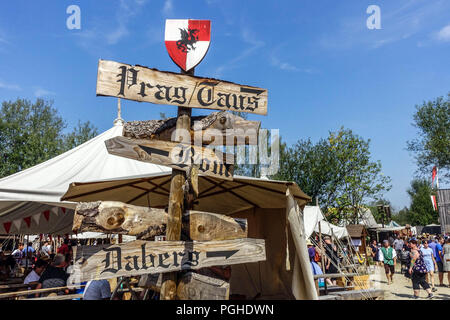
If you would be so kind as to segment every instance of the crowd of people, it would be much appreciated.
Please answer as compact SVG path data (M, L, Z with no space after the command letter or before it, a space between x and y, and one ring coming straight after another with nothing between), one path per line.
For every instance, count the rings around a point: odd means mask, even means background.
M44 242L37 250L33 248L32 242L27 243L25 247L23 243L19 243L16 248L10 255L6 256L3 251L0 254L0 280L4 281L17 276L22 273L24 277L23 283L28 285L29 289L65 288L55 292L58 295L79 293L81 289L70 289L66 288L70 272L72 261L72 246L77 243L71 243L69 239L65 239L61 245L54 251L51 241ZM106 280L94 280L81 284L85 286L83 293L83 300L95 300L110 299L111 295L110 283ZM35 293L32 297L39 297L41 293Z
M421 286L427 293L429 298L433 298L433 292L437 291L434 274L438 272L439 287L450 287L450 237L439 236L406 237L402 237L399 235L394 239L384 240L382 245L373 240L370 246L373 260L376 265L384 267L388 285L392 284L394 280L395 270L398 260L401 266L400 273L411 279L413 288L414 298L418 298ZM444 275L447 274L447 285L444 284Z

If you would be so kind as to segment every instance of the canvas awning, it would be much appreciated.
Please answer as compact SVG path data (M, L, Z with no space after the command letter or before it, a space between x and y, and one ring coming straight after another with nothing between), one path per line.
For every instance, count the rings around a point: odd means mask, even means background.
M310 199L296 184L292 182L236 176L231 181L199 175L199 195L193 209L203 211L224 214L230 214L252 208L284 208L286 204L286 190L290 186L294 197L302 209ZM117 201L140 206L163 207L167 206L169 193L171 174L160 173L148 175L141 175L124 179L113 179L90 182L73 182L61 199L65 201L85 202L90 201Z
M59 200L72 181L90 181L104 179L113 179L119 177L127 177L139 174L170 173L170 168L132 160L112 155L107 152L104 141L122 134L123 126L119 120L112 128L81 145L45 162L7 177L0 179L0 234L57 234L62 235L71 233L75 203Z
M313 232L319 232L319 223L320 221L321 232L326 235L332 236L333 234L339 239L346 237L348 233L346 228L337 226L330 223L325 220L323 214L318 206L306 206L303 210L303 214L305 231L306 237L309 238Z

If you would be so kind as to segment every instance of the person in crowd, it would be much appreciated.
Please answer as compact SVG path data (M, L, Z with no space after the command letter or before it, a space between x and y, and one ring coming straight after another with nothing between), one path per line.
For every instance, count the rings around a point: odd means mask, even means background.
M24 247L23 243L19 243L16 249L11 254L16 261L17 265L21 265L22 260L23 256L23 247Z
M393 247L396 251L397 256L400 257L400 255L401 255L404 243L404 240L399 236L401 235L397 235L397 236L393 243Z
M27 276L24 280L24 284L37 284L42 274L46 268L47 266L47 262L41 259L38 259L35 264L34 268L33 269Z
M70 250L69 247L69 239L65 238L67 239L64 239L63 244L58 248L57 253L60 254L64 255L68 254Z
M378 264L378 251L377 244L376 240L373 240L369 246L371 250L371 256L375 265L377 266Z
M443 271L447 273L448 288L449 286L450 288L450 238L449 236L446 240L446 242L443 248Z
M65 256L61 254L56 254L51 265L48 266L42 274L39 279L39 283L35 289L48 288L65 287L69 276L64 269L66 266ZM67 294L68 290L58 291L58 295Z
M309 257L313 273L313 275L322 274L324 273L318 264L318 261L320 261L320 256L318 260L318 252L309 238L306 242L307 244ZM323 278L319 278L317 284L315 280L316 287L317 285L322 288L324 280Z
M109 300L111 297L111 290L109 282L107 280L103 279L104 280L93 280L88 282L85 288L83 295L83 300Z
M41 249L41 253L42 257L46 257L46 258L50 259L51 250L51 246L50 246L48 241L45 241Z
M34 248L32 246L32 242L28 242L27 245L22 251L23 258L22 259L22 265L25 266L27 265L29 269L30 268L32 267L34 257L36 252Z
M439 237L436 244L435 251L435 259L437 266L438 275L439 281L439 286L441 287L445 287L444 283L443 282L444 278L443 261L443 246L444 241L443 237Z
M410 244L408 239L407 237L404 241L403 249L409 252L411 251Z
M339 258L336 246L333 245L329 236L325 236L324 239L325 245L324 249L326 254L325 271L326 274L331 274L338 273L339 271L337 267L339 263ZM331 285L336 285L336 278L327 278L327 283Z
M383 243L383 247L380 249L379 254L379 260L383 263L387 280L387 284L389 285L394 282L393 281L393 276L395 272L396 260L396 251L389 245L389 241L384 239Z
M414 293L414 298L417 299L419 298L420 286L428 293L428 298L434 298L430 287L426 280L427 269L424 261L423 254L418 248L416 240L411 240L411 262L409 270L409 274L411 275L413 291Z
M390 246L392 247L395 239L394 239L392 235L389 235L388 239L389 245Z
M431 283L432 291L434 292L438 290L435 288L434 273L436 262L435 263L433 248L432 250L429 246L428 240L424 240L422 244L423 245L420 249L423 255L424 261L427 269L426 280L426 281ZM430 281L429 281L429 277L430 277Z
M427 243L429 243L429 247L433 250L433 255L436 261L436 237L434 237Z

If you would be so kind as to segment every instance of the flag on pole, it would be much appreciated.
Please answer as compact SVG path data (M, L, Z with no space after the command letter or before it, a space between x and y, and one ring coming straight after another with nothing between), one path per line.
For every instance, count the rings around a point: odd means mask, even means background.
M436 197L435 195L431 195L431 199L433 206L434 210L436 211L438 210L437 206Z
M437 190L439 188L438 175L438 167L436 166L434 166L432 170L432 186L433 188L434 180L436 180L436 186Z

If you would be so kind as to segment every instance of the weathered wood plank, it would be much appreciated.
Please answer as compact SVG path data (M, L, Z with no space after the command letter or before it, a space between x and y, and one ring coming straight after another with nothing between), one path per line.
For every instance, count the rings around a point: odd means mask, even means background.
M86 286L84 285L79 285L78 283L78 285L63 287L48 288L42 289L38 289L21 291L6 293L1 293L0 295L0 299L15 297L30 295L36 294L39 293L48 293L57 291L61 291L67 289L78 289Z
M67 295L59 295L43 297L36 298L32 298L24 299L25 300L70 300L80 298L84 297L83 296L83 294L71 294Z
M229 112L222 111L220 112L214 112L207 116L196 116L191 118L191 125L189 131L192 142L195 139L201 140L201 145L207 145L211 144L218 145L256 145L258 142L258 134L260 127L260 121L250 121ZM167 141L173 141L172 137L176 129L176 118L167 118L169 119L157 120L135 121L125 122L122 135L125 137L136 139L153 139ZM222 139L218 139L221 135Z
M337 296L341 297L342 300L355 300L376 299L384 299L384 290L380 289L366 289L362 290L354 290L348 291L334 292L333 295L337 295Z
M122 244L110 245L73 247L74 253L74 265L73 272L69 279L69 283L78 283L95 279L105 279L122 276L132 276L144 274L164 273L183 270L198 269L211 266L239 264L262 261L266 260L265 241L261 239L238 239L236 240L193 242L171 241L163 241L159 242L138 240Z
M201 108L231 111L237 111L267 115L267 90L260 88L243 85L216 79L204 78L188 75L160 71L141 66L133 66L113 61L99 60L96 92L98 96L111 96L141 102L147 102L193 108Z
M219 279L210 277L193 272L189 272L183 275L178 283L177 291L177 295L180 300L229 300L229 292L230 286L229 282Z
M74 215L73 232L80 232L90 231L99 232L103 232L123 234L135 236L141 239L147 239L166 234L168 215L164 209L151 208L131 205L115 201L97 201L95 202L84 202L78 203ZM248 234L248 227L246 219L233 218L228 216L206 212L190 210L186 212L182 215L182 234L185 239L201 241L218 240L229 240L242 238L246 238Z
M225 154L208 148L167 141L153 140L131 139L119 136L105 141L106 147L109 153L139 161L148 162L173 168L179 170L188 171L191 164L199 164L199 173L214 177L218 177L223 179L232 180L234 168L234 157L230 154Z
M323 274L319 275L319 274L313 276L314 279L325 278L331 278L348 277L353 277L362 274L356 273L336 273L332 274Z

